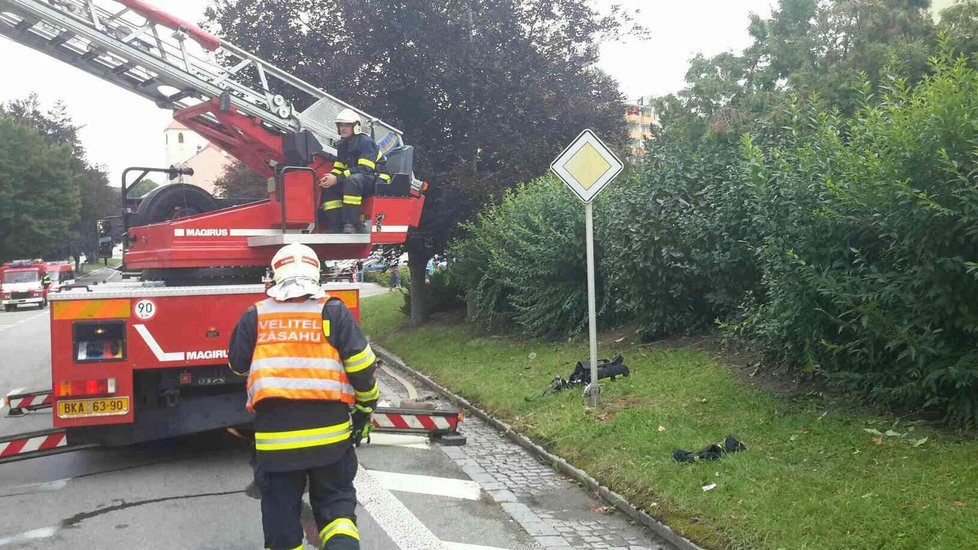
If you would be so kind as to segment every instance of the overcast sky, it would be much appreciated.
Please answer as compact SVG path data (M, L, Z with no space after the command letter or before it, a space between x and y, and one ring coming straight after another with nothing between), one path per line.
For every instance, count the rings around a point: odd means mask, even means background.
M132 165L161 166L163 162L162 131L172 119L171 113L158 108L149 101L31 49L0 37L0 68L4 77L0 83L0 101L25 97L35 90L46 108L61 98L76 123L82 126L81 138L91 161L108 167L113 185L118 185L122 169ZM688 60L699 51L708 56L727 50L739 50L750 44L746 29L750 12L768 15L774 0L638 0L594 0L599 5L618 3L641 11L636 18L651 30L652 38L646 41L610 44L603 46L600 67L618 80L625 95L630 98L646 95L661 95L679 90L682 86ZM149 0L154 4L186 20L199 21L206 5L205 0ZM345 98L341 92L333 91L337 95L354 103L356 98Z

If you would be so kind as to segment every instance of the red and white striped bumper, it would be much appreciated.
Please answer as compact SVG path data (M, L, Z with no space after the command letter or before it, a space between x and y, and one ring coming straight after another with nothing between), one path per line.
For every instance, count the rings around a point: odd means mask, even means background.
M22 434L0 440L0 459L5 459L19 455L24 455L33 454L37 451L45 451L62 448L67 446L67 440L65 430L47 430L45 431Z
M7 395L4 399L4 405L9 407L8 415L17 415L22 414L26 411L36 410L50 408L54 402L51 391L41 391L24 394Z
M460 412L454 411L424 410L413 409L377 408L372 417L376 432L390 432L427 433L433 435L457 432L461 416Z

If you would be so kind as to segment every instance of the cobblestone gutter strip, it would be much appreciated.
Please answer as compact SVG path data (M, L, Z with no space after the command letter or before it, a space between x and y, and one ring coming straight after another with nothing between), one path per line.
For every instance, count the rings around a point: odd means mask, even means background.
M397 367L420 379L485 422L504 433L508 438L546 462L559 471L585 485L616 508L651 530L664 539L682 550L705 550L628 502L624 497L604 486L586 472L572 465L563 459L551 453L524 436L518 433L507 424L486 413L464 398L443 387L425 375L412 369L400 358L375 343L371 343L371 348L388 363Z

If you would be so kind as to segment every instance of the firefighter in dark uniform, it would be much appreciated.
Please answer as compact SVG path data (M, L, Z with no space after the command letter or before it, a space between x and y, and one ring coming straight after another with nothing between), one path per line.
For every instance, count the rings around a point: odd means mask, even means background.
M378 173L377 168L382 156L375 141L368 135L362 132L359 115L351 109L345 109L337 115L336 122L337 130L341 138L337 145L337 158L330 173L322 177L321 185L324 189L322 209L326 232L358 233L369 232L369 226L365 227L360 218L363 195L371 193Z
M247 375L247 408L255 413L255 484L260 490L265 547L273 550L302 549L303 537L300 516L303 493L308 479L310 503L324 550L360 550L355 514L356 496L353 481L358 467L354 446L372 430L371 415L378 399L375 356L349 309L340 299L328 296L319 285L320 263L313 249L295 242L280 249L272 260L275 284L266 292L270 297L246 309L233 332L229 352L229 365L236 374Z

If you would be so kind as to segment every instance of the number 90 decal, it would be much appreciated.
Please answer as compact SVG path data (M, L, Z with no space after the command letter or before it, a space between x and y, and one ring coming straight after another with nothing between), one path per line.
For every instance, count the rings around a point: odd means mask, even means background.
M142 299L135 303L134 308L134 313L136 317L142 320L147 320L151 319L156 315L157 307L154 301L146 299Z

